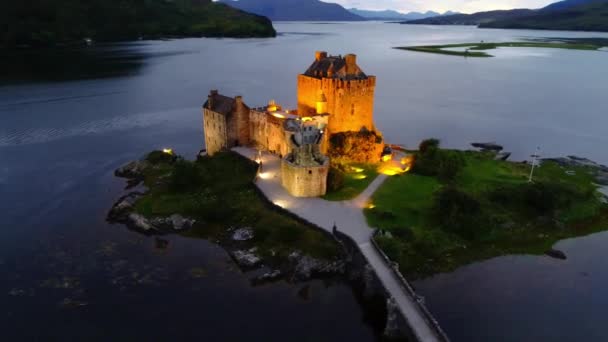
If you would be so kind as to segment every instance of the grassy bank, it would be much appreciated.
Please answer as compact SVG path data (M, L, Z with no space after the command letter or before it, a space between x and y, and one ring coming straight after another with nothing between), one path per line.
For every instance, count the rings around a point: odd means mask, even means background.
M289 252L298 249L314 257L329 258L336 256L339 252L337 244L321 232L271 208L255 191L253 181L257 171L257 164L231 152L221 153L211 157L206 157L194 162L179 159L175 162L162 158L162 154L155 152L156 157L148 158L153 160L153 166L146 169L144 182L150 191L136 203L136 211L147 217L168 216L178 213L197 220L195 227L183 234L188 236L219 240L227 237L229 227L251 227L256 235L252 243L259 248L262 256L285 257Z
M322 198L331 201L341 201L353 199L366 189L369 185L378 176L377 165L371 164L355 163L345 165L341 168L342 178L342 184L338 189L331 191L331 190Z
M553 162L545 162L537 169L533 184L527 183L530 165L493 160L493 155L488 153L455 151L444 151L447 155L459 157L463 165L452 179L446 180L438 176L411 173L390 177L373 196L372 206L364 211L370 226L381 229L384 233L375 239L391 258L399 263L402 272L413 278L449 271L469 263L507 254L542 254L559 240L588 234L608 229L608 206L602 204L588 169L580 167L566 169Z
M494 56L483 51L487 50L492 50L501 47L522 48L545 48L583 50L588 50L593 51L602 48L602 45L598 45L590 43L578 42L506 42L502 43L470 43L439 45L419 46L405 47L396 47L396 49L420 52L469 57L492 57ZM467 48L463 51L459 51L445 50L453 48Z

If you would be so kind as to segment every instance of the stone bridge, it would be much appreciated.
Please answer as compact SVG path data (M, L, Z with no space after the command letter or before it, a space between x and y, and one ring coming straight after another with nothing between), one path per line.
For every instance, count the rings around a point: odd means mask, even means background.
M333 202L324 200L320 198L297 198L292 196L281 186L280 159L275 155L264 153L262 157L262 166L256 184L269 200L275 204L312 223L330 232L335 224L339 231L352 239L375 272L382 285L389 294L407 323L413 337L418 341L450 341L436 321L421 302L408 283L386 258L384 254L376 247L372 239L374 230L368 226L362 210L372 195L386 179L386 175L380 175L357 197L351 201ZM249 159L255 159L258 150L242 147L235 147L234 151Z

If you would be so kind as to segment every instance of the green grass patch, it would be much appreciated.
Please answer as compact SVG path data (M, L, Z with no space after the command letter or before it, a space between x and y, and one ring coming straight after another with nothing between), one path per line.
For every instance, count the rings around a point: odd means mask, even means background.
M467 57L495 57L483 51L496 49L500 47L525 48L552 48L561 49L584 50L592 51L599 50L603 46L590 43L572 42L537 42L515 42L493 43L466 43L458 44L436 45L421 46L401 47L395 47L397 49L420 52ZM464 51L445 50L454 48L465 48Z
M254 244L259 247L262 255L286 256L289 252L298 249L314 257L331 258L339 254L339 249L336 243L321 232L271 207L256 191L252 182L257 171L257 164L232 152L225 152L193 162L178 159L176 163L159 162L145 171L145 184L150 191L136 203L136 211L147 217L164 216L178 214L197 219L198 223L183 235L191 237L221 239L227 237L227 227L251 227L255 233Z
M353 163L342 166L343 172L343 184L341 188L335 191L331 191L322 197L323 199L331 201L341 201L353 199L366 189L377 176L378 174L377 169L377 165L373 164Z
M379 244L392 259L398 262L403 273L415 278L448 271L469 263L507 254L542 254L559 240L594 233L608 228L608 206L602 203L590 169L585 167L565 168L554 162L544 162L535 170L534 183L527 182L531 165L494 160L493 154L468 151L448 151L462 155L465 165L453 180L441 182L437 177L410 173L389 178L372 197L373 207L364 210L369 224L383 232L376 239ZM452 203L447 209L441 204Z

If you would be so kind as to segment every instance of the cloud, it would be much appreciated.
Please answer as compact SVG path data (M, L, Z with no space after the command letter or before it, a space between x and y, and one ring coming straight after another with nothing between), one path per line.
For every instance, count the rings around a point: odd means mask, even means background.
M444 12L448 10L457 11L465 13L502 9L525 8L541 8L553 2L552 0L460 0L435 0L433 1L415 0L323 0L327 2L335 2L340 4L347 8L355 7L362 9L378 10L391 9L403 12L432 10L440 12Z

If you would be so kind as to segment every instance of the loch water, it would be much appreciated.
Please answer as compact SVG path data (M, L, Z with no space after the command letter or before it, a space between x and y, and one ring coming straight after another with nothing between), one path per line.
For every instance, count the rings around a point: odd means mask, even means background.
M296 75L304 71L313 60L315 49L337 54L355 53L364 72L377 76L375 122L388 141L412 147L423 138L437 137L448 147L467 148L472 141L497 141L517 159L525 159L540 145L543 156L580 155L607 164L608 90L608 52L547 49L501 49L491 52L496 58L476 59L394 50L394 46L547 38L608 37L605 33L475 29L471 27L429 27L368 22L364 23L274 23L280 35L273 39L191 39L105 44L59 56L47 52L10 59L16 66L4 63L3 68L13 70L0 76L0 329L7 340L235 340L296 341L375 340L378 332L347 282L318 280L294 285L283 282L252 288L248 275L239 271L222 249L211 242L168 235L169 248L159 250L156 239L105 222L106 211L124 191L125 182L112 176L115 168L153 149L169 147L190 158L203 146L201 106L211 88L228 95L242 95L249 106L265 105L271 98L290 108L296 105ZM540 256L505 256L463 267L453 272L414 282L430 308L454 341L602 341L608 336L603 310L608 302L604 288L608 281L606 232L558 243L569 259L560 261Z

